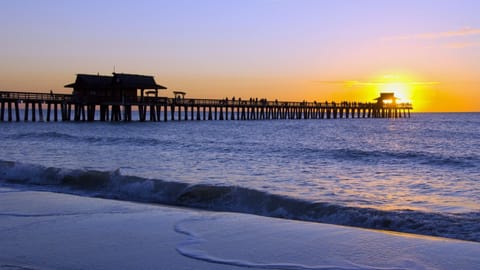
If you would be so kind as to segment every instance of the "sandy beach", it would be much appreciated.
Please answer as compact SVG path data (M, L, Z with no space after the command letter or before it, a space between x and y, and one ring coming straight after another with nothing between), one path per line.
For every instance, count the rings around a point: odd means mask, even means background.
M355 228L262 217L235 213L213 212L157 205L134 203L7 187L2 187L0 191L0 269L238 269L242 268L265 269L476 269L480 268L479 243Z

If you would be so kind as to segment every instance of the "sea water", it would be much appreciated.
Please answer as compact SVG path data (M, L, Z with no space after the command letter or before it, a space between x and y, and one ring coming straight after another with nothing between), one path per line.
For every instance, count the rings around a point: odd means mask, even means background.
M13 185L29 188L124 200L185 206L220 211L242 212L268 216L447 237L480 242L480 114L417 114L410 118L390 119L369 119L214 121L136 122L123 123L95 122L38 122L0 123L0 185Z

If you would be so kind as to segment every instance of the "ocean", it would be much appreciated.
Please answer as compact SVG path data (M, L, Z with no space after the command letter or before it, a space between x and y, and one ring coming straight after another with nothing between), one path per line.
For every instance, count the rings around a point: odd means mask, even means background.
M96 122L38 122L0 123L0 185L120 200L181 206L211 210L248 213L265 216L437 236L480 242L480 113L414 113L411 118L389 119L353 119L309 120L135 122L124 123Z

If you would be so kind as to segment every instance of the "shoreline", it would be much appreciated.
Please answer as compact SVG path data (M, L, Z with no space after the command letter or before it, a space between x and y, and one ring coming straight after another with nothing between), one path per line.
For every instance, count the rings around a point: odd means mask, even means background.
M245 214L199 210L86 197L42 191L35 191L1 186L0 191L0 269L123 269L239 269L243 268L266 269L400 269L477 269L480 265L478 254L480 243L402 233L364 229L325 224L264 217Z

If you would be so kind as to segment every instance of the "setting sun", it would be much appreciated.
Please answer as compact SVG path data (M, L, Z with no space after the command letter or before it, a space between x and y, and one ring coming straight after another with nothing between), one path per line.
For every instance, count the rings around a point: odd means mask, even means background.
M389 75L383 76L378 85L378 90L382 92L393 92L398 99L397 102L402 103L412 103L416 111L420 111L431 110L432 100L438 92L438 90L440 83L436 81L428 81L419 79L418 76L399 74L396 75Z
M404 72L402 73L390 73L377 75L365 80L353 80L343 81L342 86L345 89L344 96L336 96L336 98L343 99L349 99L357 97L364 97L365 100L369 100L380 95L380 93L393 93L395 98L395 103L412 103L416 111L419 109L424 111L425 105L426 95L427 89L438 84L437 82L417 80L416 76L408 75ZM335 85L335 81L330 83Z
M382 93L383 92L387 92L394 93L394 96L398 98L397 103L411 103L412 101L411 90L411 86L407 83L397 82L393 82L391 83L386 83L382 85L379 87Z
M394 96L397 98L396 103L413 103L415 110L423 111L426 106L426 102L428 101L427 90L431 89L436 86L439 82L418 80L415 76L403 74L392 74L382 75L373 80L369 84L371 87L370 91L375 91L378 93L394 93Z

